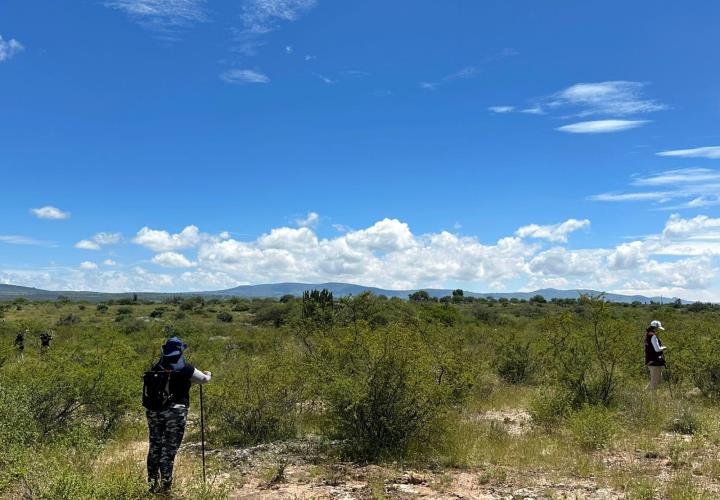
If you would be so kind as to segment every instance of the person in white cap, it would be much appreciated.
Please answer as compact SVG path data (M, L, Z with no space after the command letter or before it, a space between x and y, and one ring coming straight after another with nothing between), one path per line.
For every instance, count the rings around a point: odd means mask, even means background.
M661 374L662 368L666 365L663 353L665 349L657 335L657 332L664 329L660 321L653 320L647 328L644 342L645 350L645 363L648 367L650 371L650 380L645 390L656 390L661 382Z

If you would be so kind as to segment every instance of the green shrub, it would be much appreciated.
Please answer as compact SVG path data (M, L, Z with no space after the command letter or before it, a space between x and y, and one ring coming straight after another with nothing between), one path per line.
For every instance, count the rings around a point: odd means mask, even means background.
M231 372L217 376L207 390L208 424L214 429L211 437L221 443L240 446L247 446L286 438L294 436L301 391L301 382L296 371L287 359L274 359L250 358L235 363Z
M421 440L438 429L437 425L453 404L463 398L468 386L466 374L452 352L444 352L428 337L413 329L396 325L373 330L363 323L354 328L334 330L324 337L310 339L316 342L309 354L322 399L329 405L326 416L331 437L346 440L346 454L352 458L362 460L373 460L384 456L401 455L413 441Z
M517 341L513 339L504 343L497 349L493 360L492 365L498 375L505 381L512 384L519 384L527 382L535 371L535 366L533 361L529 342L521 342Z
M232 314L226 311L222 311L217 314L217 319L221 322L227 323L232 322L233 318Z
M696 434L701 430L702 426L701 420L695 411L685 403L681 403L676 407L668 428L670 431L681 434L690 435Z
M568 426L575 441L583 448L587 450L598 450L607 447L616 432L616 425L614 419L613 411L601 406L592 406L586 405L568 418Z
M551 431L555 429L567 418L571 411L571 395L567 390L560 388L544 388L531 401L529 410L533 423L547 431Z

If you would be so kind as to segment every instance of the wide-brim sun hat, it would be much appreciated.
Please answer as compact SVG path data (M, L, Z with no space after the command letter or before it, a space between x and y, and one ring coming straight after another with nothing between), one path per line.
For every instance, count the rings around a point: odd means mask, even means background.
M179 370L185 366L185 361L182 353L189 347L178 337L172 337L166 341L161 348L162 360L163 366L164 366L173 370Z

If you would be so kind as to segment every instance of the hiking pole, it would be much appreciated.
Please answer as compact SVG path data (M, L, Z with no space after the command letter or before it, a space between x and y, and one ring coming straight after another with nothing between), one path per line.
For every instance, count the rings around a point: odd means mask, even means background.
M201 444L202 466L203 484L207 483L206 482L206 475L205 452L205 443L204 420L204 412L203 389L203 385L199 385L200 393L200 411L201 433Z
M665 370L667 381L669 392L672 399L674 399L674 398L672 390L672 379L670 370L668 365L666 361L665 363Z

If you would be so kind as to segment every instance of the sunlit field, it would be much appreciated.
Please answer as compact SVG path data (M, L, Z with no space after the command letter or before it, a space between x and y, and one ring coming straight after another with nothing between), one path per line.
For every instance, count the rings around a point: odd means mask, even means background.
M202 482L198 391L194 387L186 438L177 459L175 498L483 498L532 497L555 498L716 498L720 493L720 412L716 403L720 392L720 341L714 331L720 317L719 306L615 304L592 298L546 302L538 296L530 302L465 298L459 293L438 302L418 294L410 301L369 295L338 299L320 292L300 298L207 300L189 297L155 304L128 299L99 303L14 301L2 304L0 367L0 490L5 498L148 498L145 472L147 428L140 398L142 373L153 363L165 338L179 334L189 345L187 360L214 375L204 394L207 444L207 483ZM669 369L658 392L647 393L642 341L645 327L651 319L662 319ZM54 329L54 339L48 352L40 351L39 332ZM12 346L17 332L29 329L22 355Z

